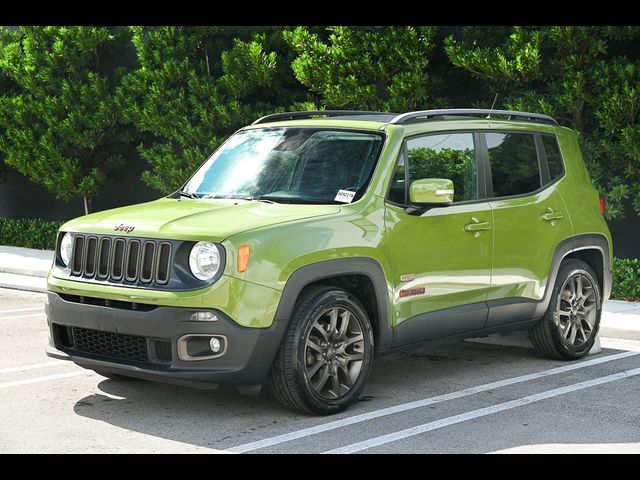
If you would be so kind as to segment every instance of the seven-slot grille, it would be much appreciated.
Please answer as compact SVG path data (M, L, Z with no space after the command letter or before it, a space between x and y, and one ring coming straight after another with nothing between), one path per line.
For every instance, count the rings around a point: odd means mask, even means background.
M128 238L112 238L114 237L75 234L74 239L72 257L70 268L73 276L116 282L141 282L147 284L154 282L158 284L166 284L169 280L172 245L168 242L144 239Z

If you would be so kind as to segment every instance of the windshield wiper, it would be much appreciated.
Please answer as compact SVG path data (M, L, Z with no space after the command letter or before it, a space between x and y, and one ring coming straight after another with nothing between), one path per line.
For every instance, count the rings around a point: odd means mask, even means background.
M198 199L199 197L194 193L183 191L181 190L176 193L180 196L178 197L184 197L194 199Z
M263 195L259 195L261 196L250 196L244 197L244 200L251 201L258 201L266 203L276 204L279 203L275 201L271 198L280 198L278 197L271 197Z
M334 200L329 200L313 198L297 197L293 197L272 195L261 195L259 196L251 197L247 197L244 199L249 200L268 201L274 203L301 204L342 204Z

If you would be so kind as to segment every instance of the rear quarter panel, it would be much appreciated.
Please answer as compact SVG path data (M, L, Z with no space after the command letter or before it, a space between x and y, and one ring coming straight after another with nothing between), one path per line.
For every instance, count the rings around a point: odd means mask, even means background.
M604 216L600 212L599 193L593 185L581 153L577 133L567 128L558 128L557 135L567 172L566 176L557 186L562 196L570 216L574 231L574 235L589 234L600 234L605 236L609 247L610 259L609 269L613 258L612 241L610 232Z

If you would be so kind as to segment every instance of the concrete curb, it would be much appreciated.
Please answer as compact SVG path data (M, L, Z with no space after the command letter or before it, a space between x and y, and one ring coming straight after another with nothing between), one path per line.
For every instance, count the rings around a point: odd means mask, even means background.
M53 261L54 256L54 252L49 250L40 250L18 247L0 246L0 272L25 276L32 276L46 278Z
M33 292L46 293L46 278L35 276L13 274L13 273L0 272L0 288L4 288L29 291Z

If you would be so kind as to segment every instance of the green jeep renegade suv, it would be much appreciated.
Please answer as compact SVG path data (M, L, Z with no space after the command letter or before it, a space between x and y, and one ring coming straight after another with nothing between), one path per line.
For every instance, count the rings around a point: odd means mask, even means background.
M46 352L52 357L67 359L109 377L135 377L203 388L233 383L249 394L268 382L281 403L302 411L329 415L354 403L364 388L375 355L416 346L435 339L460 339L506 329L529 328L532 342L542 355L558 359L578 359L591 349L598 331L602 305L611 289L611 237L602 214L604 207L584 165L575 133L546 116L520 112L476 110L435 110L400 114L341 111L279 113L263 117L230 137L177 192L155 201L87 215L66 223L59 232L55 262L48 278L47 314L52 336Z

